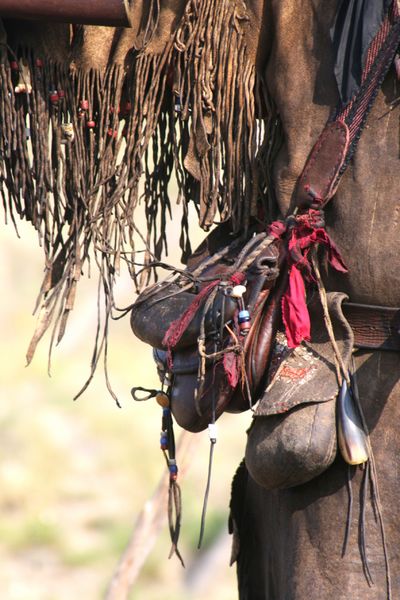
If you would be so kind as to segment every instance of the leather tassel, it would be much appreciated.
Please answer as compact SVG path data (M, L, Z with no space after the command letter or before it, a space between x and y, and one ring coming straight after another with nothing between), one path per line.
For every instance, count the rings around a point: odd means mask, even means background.
M342 456L347 463L351 465L358 465L364 463L368 460L368 454L366 434L364 432L359 413L354 401L351 390L348 386L346 380L344 380L339 394L337 405L337 415L338 443Z

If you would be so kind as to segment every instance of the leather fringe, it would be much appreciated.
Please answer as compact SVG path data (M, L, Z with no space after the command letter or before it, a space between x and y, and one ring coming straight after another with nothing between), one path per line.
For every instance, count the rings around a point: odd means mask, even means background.
M17 227L16 216L31 222L37 231L45 260L45 273L36 304L38 316L37 326L27 352L27 363L32 360L38 343L48 329L53 326L52 343L61 341L74 303L77 285L92 256L98 268L107 306L107 322L115 306L113 288L123 260L126 264L138 291L148 284L152 273L151 265L168 252L166 225L172 211L168 187L173 176L177 180L182 209L180 245L184 261L191 252L187 202L192 199L198 209L201 227L208 229L219 215L222 220L231 219L233 230L245 229L260 207L256 201L267 202L271 194L265 168L265 152L272 163L276 141L277 119L264 106L269 106L266 98L261 98L254 66L247 55L244 31L249 22L244 3L238 0L190 0L176 30L161 54L151 53L150 45L127 54L125 66L111 65L104 71L78 69L37 54L29 47L10 48L4 39L0 41L0 190L6 218ZM158 13L148 11L152 26L157 27ZM256 120L257 106L263 106L264 118ZM261 172L258 156L259 149L264 164ZM144 265L137 266L137 250ZM141 212L146 226L140 231ZM99 356L95 355L92 364L97 364ZM152 39L146 28L146 40ZM83 35L78 27L75 35Z

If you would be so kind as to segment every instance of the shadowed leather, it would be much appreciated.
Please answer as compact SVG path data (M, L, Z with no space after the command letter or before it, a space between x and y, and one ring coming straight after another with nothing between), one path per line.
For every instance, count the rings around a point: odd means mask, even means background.
M238 562L239 598L244 600L383 600L386 596L386 576L380 532L368 496L366 504L365 526L367 554L374 582L370 587L363 572L359 546L361 469L351 469L353 492L353 517L347 554L342 557L348 505L347 467L339 456L330 468L310 482L289 489L269 491L260 486L248 475L242 482L242 489L234 488L233 497L238 499L236 507ZM344 291L353 302L397 307L400 303L399 242L400 213L399 208L400 171L399 152L399 86L392 68L379 92L354 156L333 199L326 208L327 230L340 250L349 269L348 275L330 273L324 276L328 289ZM274 180L281 212L285 213L293 200L296 182L302 171L307 157L338 99L329 34L340 0L267 0L266 8L271 35L270 52L263 66L269 90L280 114L285 138L274 167ZM398 461L400 446L398 427L400 416L400 353L376 351L356 354L356 361L361 401L370 432L376 462L391 569L393 598L400 598L400 509L398 500L400 476Z

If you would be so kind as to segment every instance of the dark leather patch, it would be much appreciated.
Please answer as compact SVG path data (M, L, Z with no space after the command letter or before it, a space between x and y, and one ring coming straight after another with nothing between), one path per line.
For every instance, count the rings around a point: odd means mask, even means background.
M297 184L295 200L295 205L302 208L310 207L311 205L321 207L332 197L336 190L337 177L342 166L347 152L349 141L349 132L347 126L341 122L333 122L325 127L324 131L318 139L311 152Z

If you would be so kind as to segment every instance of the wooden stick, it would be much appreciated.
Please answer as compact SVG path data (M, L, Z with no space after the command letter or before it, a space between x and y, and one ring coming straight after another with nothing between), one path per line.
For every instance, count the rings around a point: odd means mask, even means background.
M167 502L169 474L167 471L160 481L152 497L147 501L138 517L130 540L118 564L106 593L105 600L127 600L130 591L157 539L167 517ZM195 435L183 430L177 445L177 456L179 460L179 476L183 475L187 471L192 453L192 448L196 439Z
M10 18L32 20L55 21L61 22L122 27L130 27L126 8L127 2L123 0L0 0L0 18Z

